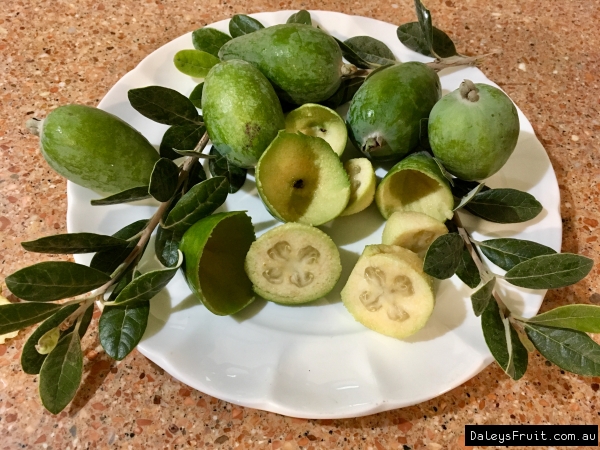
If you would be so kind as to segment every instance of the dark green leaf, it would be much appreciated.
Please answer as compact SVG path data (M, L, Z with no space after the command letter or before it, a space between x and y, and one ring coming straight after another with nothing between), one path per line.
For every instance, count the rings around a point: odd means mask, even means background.
M426 45L427 49L432 56L437 56L433 47L433 29L432 20L430 12L423 4L420 0L414 0L416 14L420 28L423 39Z
M433 56L429 50L428 45L424 38L419 22L411 22L399 26L397 30L397 35L399 39L405 46L414 51L427 56ZM433 48L436 54L441 58L445 58L458 55L456 48L450 37L443 31L433 26Z
M224 203L227 196L229 183L225 177L214 177L198 184L192 188L181 198L170 212L164 222L163 227L180 233L184 232L196 222L201 219L211 214L220 206Z
M452 186L452 190L453 196L459 199L467 195L472 190L477 187L480 183L476 181L465 181L458 178L454 178L454 184L450 186ZM485 185L481 190L481 192L491 190ZM441 165L441 162L438 161L438 165Z
M198 108L201 108L202 96L204 82L201 82L195 87L189 96L190 101Z
M0 335L19 330L42 321L56 313L62 306L51 303L12 303L0 306Z
M454 209L454 211L456 211L464 207L469 203L472 201L476 194L477 194L486 186L482 183L481 183L476 186L463 197L461 199L459 203Z
M478 268L465 245L461 253L461 258L458 266L456 270L456 275L468 286L473 289L479 285L481 281L481 277Z
M558 328L547 327L537 324L527 322L522 325L524 325L527 335L538 351L547 359L564 370L577 374L587 376L600 376L600 346L596 343L586 334L580 331Z
M150 309L149 300L140 304L132 305L106 306L99 321L99 339L102 346L108 355L117 360L122 360L135 348L141 339L145 331Z
M174 267L166 269L150 271L135 278L119 293L114 302L121 305L130 304L139 304L150 300L167 285L176 273L183 260L183 255L179 251L179 258L178 262Z
M500 238L484 241L479 243L479 247L484 255L488 258L495 264L505 270L509 270L520 263L537 256L555 254L556 252L551 248L532 241L509 238Z
M232 37L234 38L260 30L264 27L259 21L253 18L246 15L240 14L235 14L231 19L229 23L229 31Z
M123 263L134 247L137 243L139 239L132 239L129 243L129 247L99 252L94 255L90 264L90 267L101 271L109 275L113 273L121 263ZM119 238L128 240L139 234L146 226L149 220L140 220L130 224L116 232L113 236Z
M515 380L520 379L526 371L528 362L528 354L526 349L521 342L516 331L513 329L508 320L502 318L498 305L495 301L490 301L483 313L481 319L482 328L485 340L490 351L501 368L510 376ZM507 340L507 328L509 330L510 344Z
M192 165L188 174L184 187L183 193L187 192L194 186L203 181L207 179L206 173L204 167L198 159Z
M456 271L460 263L462 251L464 246L464 242L461 236L456 233L448 233L437 238L430 246L427 251L424 261L423 270L428 274L436 278L441 279L450 278Z
M149 86L142 88L132 89L128 91L128 97L132 107L146 117L158 123L169 125L182 125L191 124L200 125L201 119L196 108L188 98L177 91L169 88L158 86Z
M114 301L121 291L132 281L135 269L134 265L130 265L125 271L116 284L113 289L109 296L108 301Z
M174 195L177 188L179 175L179 167L174 162L167 158L160 158L155 164L151 176L149 188L149 192L158 202L166 202Z
M493 290L496 282L496 278L494 277L486 283L479 289L474 293L471 296L473 310L476 316L480 316L486 308L490 301L493 297Z
M47 355L42 355L38 353L35 347L41 337L50 330L57 327L66 319L79 308L80 304L72 304L64 307L59 310L53 315L44 321L28 338L23 347L21 357L21 364L24 372L30 374L38 374ZM85 311L79 330L80 337L84 336L91 321L93 313L94 306L93 304ZM61 333L61 337L73 331L76 324L74 324L69 328Z
M229 193L235 193L244 185L247 174L247 170L239 167L231 163L224 157L213 147L212 147L209 154L216 157L208 162L209 170L214 177L218 177L222 176L226 178L229 184Z
M65 408L74 397L81 382L83 370L83 359L79 334L72 332L62 338L54 349L46 358L41 367L39 377L39 392L42 403L47 410L56 415Z
M165 229L159 226L157 230L157 234L155 242L155 252L157 257L162 264L167 267L171 267L178 263L178 254L179 244L183 236L183 233L174 231L169 229Z
M355 36L343 42L364 60L371 63L382 65L392 64L396 63L396 58L390 49L382 42L369 36Z
M576 283L585 277L591 270L593 266L593 260L577 254L564 253L562 254L555 254L538 256L517 264L505 274L505 279L510 283L517 286L534 289L550 289L564 287Z
M312 24L311 16L309 12L305 10L301 10L296 13L292 14L288 19L286 23L297 23L309 25L313 25Z
M324 101L320 102L321 104L330 108L335 109L344 104L352 100L353 97L365 80L365 78L353 78L343 79L339 87L335 93L330 97Z
M181 72L189 76L199 78L205 78L212 67L221 61L218 58L207 52L193 49L184 49L186 50L181 50L176 53L173 61L176 68Z
M232 38L230 36L216 29L206 27L195 30L192 34L192 42L195 49L206 52L218 58L218 53L221 47Z
M366 69L374 69L379 67L381 65L377 64L371 63L363 58L359 55L351 48L342 41L334 38L338 44L342 52L343 57L350 63L353 64L359 68Z
M168 129L163 136L160 146L160 156L171 159L176 159L182 157L174 150L193 150L199 142L206 130L204 126L198 125L183 125L179 126L173 126Z
M91 205L96 206L119 204L131 202L146 199L151 197L148 191L148 186L140 186L123 191L104 198L100 199L91 200Z
M102 272L84 265L63 261L43 262L22 269L8 276L5 281L11 292L21 299L29 301L54 301L86 293L101 286L110 280L109 276Z
M465 206L467 210L475 215L492 222L499 223L518 223L527 221L533 219L542 211L543 207L531 194L510 188L494 189L484 190L475 195L473 199Z
M539 314L528 320L528 322L550 327L574 329L579 331L593 333L600 333L600 306L579 304L558 307L544 313Z
M33 252L56 254L66 254L89 253L126 246L129 245L127 241L120 239L114 237L89 233L70 233L44 237L33 241L22 242L21 245L27 250Z

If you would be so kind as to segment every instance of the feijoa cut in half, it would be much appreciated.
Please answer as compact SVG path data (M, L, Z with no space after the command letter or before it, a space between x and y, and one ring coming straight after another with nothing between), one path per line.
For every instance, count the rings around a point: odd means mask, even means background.
M380 183L377 189L375 197L378 208L385 219L389 218L391 214L397 211L414 211L426 214L441 222L453 217L454 199L448 182L431 156L423 152L412 154L393 166Z
M229 315L234 314L250 304L255 298L251 283L244 270L245 257L255 239L254 229L250 218L245 212L234 211L214 214L199 221L186 231L181 241L180 248L184 255L183 269L185 278L191 290L202 303L215 315Z
M344 305L357 321L376 332L399 339L405 338L415 333L424 327L432 313L435 303L430 277L422 271L422 265L417 255L399 246L367 246L355 266L341 294Z
M341 215L343 216L355 214L367 208L373 201L375 195L376 181L375 173L371 162L366 158L354 158L344 162L344 167L349 176L351 185L351 190L350 199L346 208Z
M329 236L318 228L298 223L287 223L274 228L259 237L252 245L247 255L245 264L246 272L254 286L254 291L265 299L282 304L301 304L322 298L332 290L340 276L342 268L338 249Z
M258 192L265 205L273 216L284 222L297 222L314 226L323 224L337 217L347 206L350 196L350 182L347 174L337 155L325 140L300 133L290 133L281 131L261 156L256 167L255 175Z
M425 253L433 241L438 237L449 232L443 223L423 213L411 211L399 211L393 213L388 219L384 228L382 238L382 243L388 245L397 245L412 251L423 258Z
M341 156L346 146L347 138L347 129L344 121L337 112L329 108L318 104L308 103L288 113L285 118L285 128L287 132L294 133L299 131L304 134L321 138L327 141L338 156Z

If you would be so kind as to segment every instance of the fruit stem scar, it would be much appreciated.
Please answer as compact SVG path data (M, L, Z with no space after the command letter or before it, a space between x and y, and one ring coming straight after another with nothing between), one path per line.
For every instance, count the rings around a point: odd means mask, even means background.
M472 102L477 102L479 99L479 93L478 95L479 90L476 86L471 80L465 79L461 84L459 89L461 97Z

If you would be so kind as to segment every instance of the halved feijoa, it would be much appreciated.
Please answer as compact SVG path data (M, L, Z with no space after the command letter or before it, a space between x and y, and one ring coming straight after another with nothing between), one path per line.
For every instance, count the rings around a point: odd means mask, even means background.
M219 315L229 315L238 312L254 300L254 294L251 282L244 271L244 261L247 253L255 238L254 230L250 218L245 212L235 211L214 214L199 221L186 231L180 245L180 249L184 255L183 269L185 278L191 290L204 305L213 313Z
M292 111L285 118L285 128L287 132L294 133L299 131L304 134L321 138L327 141L338 156L342 154L345 148L347 139L347 129L344 121L337 112L329 108L319 104L307 103Z
M382 238L382 243L388 245L395 245L403 247L416 253L422 256L436 238L448 232L448 230L443 223L423 213L411 211L399 211L393 213L388 219L384 228Z
M374 170L370 161L366 158L357 158L348 160L344 163L344 167L349 176L351 185L351 190L350 199L346 208L341 215L343 216L355 214L367 208L372 202L375 196L376 178Z
M386 175L377 188L375 199L378 207L384 218L388 219L393 212L400 211L412 211L421 212L430 216L439 221L443 222L453 216L454 199L448 182L441 172L437 164L432 157L425 153L415 153L407 157L395 165Z
M284 304L298 304L320 299L332 290L341 274L341 264L339 252L335 244L327 234L315 227L297 223L287 223L274 228L262 235L252 244L246 258L245 269L254 286L254 291L265 299Z
M350 195L350 182L347 174L337 155L328 143L322 139L300 133L289 133L281 131L261 156L256 168L255 174L258 193L269 211L277 218L285 222L298 222L310 225L320 225L337 217L347 206Z
M400 339L410 336L425 326L434 308L435 300L429 276L422 271L420 260L414 253L397 246L387 246L383 251L375 246L367 246L354 268L341 294L343 303L356 320L367 327L379 333Z

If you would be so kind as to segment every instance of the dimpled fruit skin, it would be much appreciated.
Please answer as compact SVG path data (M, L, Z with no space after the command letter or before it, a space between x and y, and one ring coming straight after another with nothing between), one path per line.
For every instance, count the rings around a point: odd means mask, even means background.
M99 109L83 105L72 104L59 107L51 112L43 122L40 135L40 146L42 154L48 163L56 172L75 183L103 194L110 194L139 186L148 185L155 162L159 159L158 153L145 137L125 122L111 114Z
M295 104L314 103L327 99L335 92L341 81L342 54L340 48L333 38L317 28L302 24L283 24L270 27L232 39L220 49L219 56L222 60L241 59L254 64L269 80L284 99Z
M441 86L438 74L424 64L417 62L409 62L396 65L377 72L367 79L357 92L351 102L347 119L350 138L355 146L372 160L399 160L419 144L421 128L421 119L426 119L434 105L441 97ZM364 148L367 139L378 136L385 141L381 147L377 147L369 151Z
M209 72L204 83L202 99L202 108L204 120L210 139L217 150L231 162L239 166L248 168L254 167L260 156L277 134L278 130L285 128L284 118L280 102L268 80L252 64L239 60L232 60L217 64Z
M450 173L464 180L479 180L487 178L497 172L506 162L516 147L520 126L516 108L508 96L495 87L484 84L475 84L479 91L479 99L476 103L462 98L458 89L447 95L436 104L431 113L428 129L430 143L433 153Z

